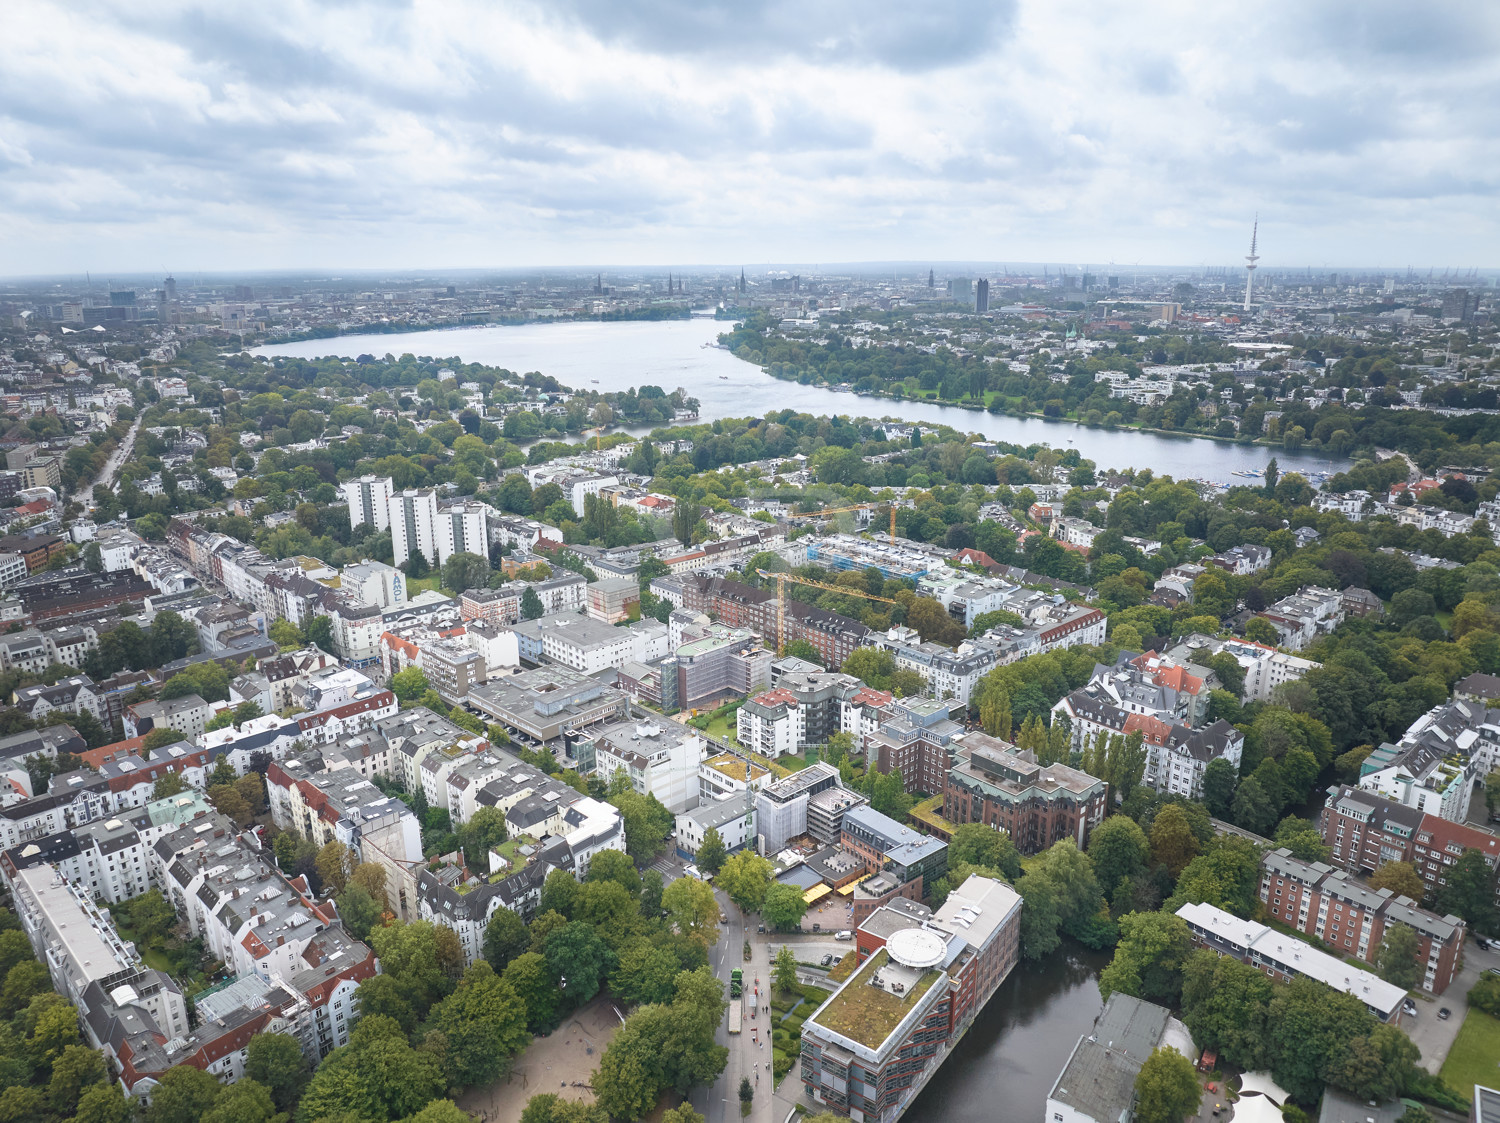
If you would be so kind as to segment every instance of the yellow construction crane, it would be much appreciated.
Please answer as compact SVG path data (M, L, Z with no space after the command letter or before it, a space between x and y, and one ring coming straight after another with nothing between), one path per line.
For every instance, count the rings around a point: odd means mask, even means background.
M847 587L806 578L793 574L762 569L758 568L755 572L761 577L777 579L777 652L784 650L786 629L785 625L786 583L791 582L843 594L895 605L902 602Z
M873 502L851 506L821 510L810 512L790 514L789 518L807 518L861 510L875 510L886 504ZM891 540L894 542L896 535L896 507L893 502L889 507L889 523Z

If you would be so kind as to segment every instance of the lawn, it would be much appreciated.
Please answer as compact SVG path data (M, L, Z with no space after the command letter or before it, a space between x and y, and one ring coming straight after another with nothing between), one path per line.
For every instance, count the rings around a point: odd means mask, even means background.
M406 577L407 599L413 598L423 591L431 591L442 592L440 585L440 574L432 573L425 577L419 578Z
M786 755L777 759L776 763L786 769L789 773L800 771L808 767L809 763L803 756L791 755Z
M731 743L737 743L734 738L735 724L734 714L719 715L711 720L704 731L710 735Z
M929 970L903 995L897 995L887 990L868 985L869 978L889 961L887 952L883 949L869 959L852 981L823 1010L819 1017L820 1024L870 1048L877 1048L936 980L938 972Z
M1467 1097L1476 1083L1495 1088L1500 1081L1500 1019L1471 1007L1439 1074L1448 1085Z
M778 1084L791 1069L800 1055L801 1028L804 1022L828 997L827 992L815 986L799 984L793 991L785 993L774 986L771 991L771 1012L769 1024L771 1033L773 1077Z

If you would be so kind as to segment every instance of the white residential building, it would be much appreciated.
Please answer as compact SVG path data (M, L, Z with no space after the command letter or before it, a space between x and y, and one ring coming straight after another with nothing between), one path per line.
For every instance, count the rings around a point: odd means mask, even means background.
M372 525L376 531L387 530L391 524L391 500L393 493L392 478L367 475L347 481L341 485L341 492L349 508L351 529L366 524Z
M439 551L438 512L435 492L431 489L409 489L392 495L389 504L389 522L393 546L393 556L398 563L405 562L413 552L422 553L430 566L439 566L442 562Z
M441 508L437 517L437 544L440 563L445 563L453 554L464 552L488 558L489 546L487 518L498 513L486 504L470 500Z
M707 754L705 742L694 730L671 721L653 722L630 721L606 727L594 736L597 774L607 783L618 773L626 774L633 789L643 794L653 795L674 814L696 805L700 789L699 768Z

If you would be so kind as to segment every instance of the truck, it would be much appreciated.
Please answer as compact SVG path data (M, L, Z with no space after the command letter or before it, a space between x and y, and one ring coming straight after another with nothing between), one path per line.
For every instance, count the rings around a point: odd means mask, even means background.
M742 1005L738 1002L729 1002L728 1007L728 1034L741 1034L742 1026Z
M743 969L736 968L731 970L730 985L730 999L736 999L741 997L743 986Z
M758 1004L758 994L753 992L747 996L747 999L752 1019L755 1017Z

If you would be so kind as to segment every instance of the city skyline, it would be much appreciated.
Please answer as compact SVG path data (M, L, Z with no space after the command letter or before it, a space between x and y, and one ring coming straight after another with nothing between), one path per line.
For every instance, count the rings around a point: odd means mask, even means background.
M191 3L141 17L38 1L19 6L0 54L0 217L7 224L6 274L577 268L753 261L1059 261L1124 272L1150 262L1219 267L1240 261L1258 211L1265 273L1281 268L1459 270L1500 264L1500 232L1493 221L1495 128L1482 108L1494 101L1493 57L1500 17L1482 9L1401 10L1392 5L1269 6L1253 22L1167 4L1076 20L1035 3L956 5L939 12L835 4L810 12L774 3L747 15L688 5L343 6L335 11L275 8L253 26Z

